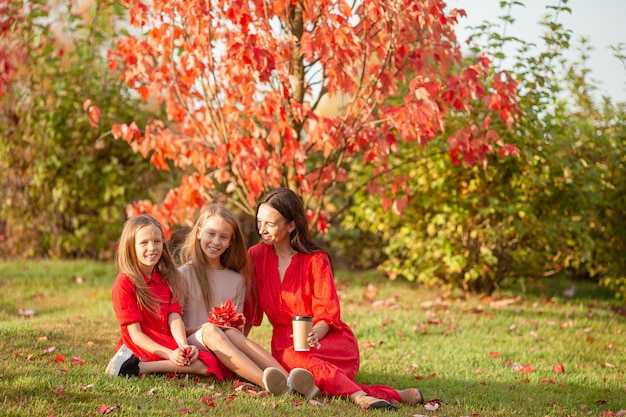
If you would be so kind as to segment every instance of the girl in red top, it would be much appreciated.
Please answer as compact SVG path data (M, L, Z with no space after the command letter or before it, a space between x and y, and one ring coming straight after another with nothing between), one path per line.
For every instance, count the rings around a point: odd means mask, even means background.
M360 365L358 344L352 330L340 319L340 305L329 258L323 250L313 243L310 237L305 210L299 197L292 190L281 188L269 193L258 205L256 214L257 226L262 242L248 249L254 263L258 287L259 304L273 326L271 345L272 354L287 369L299 367L309 370L313 375L317 386L324 395L349 397L353 402L365 409L379 408L397 409L394 401L420 405L424 400L421 391L416 388L399 390L383 385L365 386L354 381ZM311 348L309 352L294 351L292 335L292 316L313 316L313 326L308 338Z
M118 274L113 285L112 298L114 309L121 328L121 334L116 353L107 366L106 373L116 376L128 376L146 373L182 373L221 378L232 378L232 373L219 362L211 352L199 352L196 347L188 345L182 315L181 302L184 298L186 287L185 281L176 268L165 241L162 226L156 219L148 215L140 215L126 221L120 239L116 255Z

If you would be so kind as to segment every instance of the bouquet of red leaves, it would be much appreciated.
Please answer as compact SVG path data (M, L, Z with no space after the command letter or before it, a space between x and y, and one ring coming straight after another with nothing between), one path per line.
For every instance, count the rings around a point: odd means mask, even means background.
M245 324L245 317L235 309L238 306L233 306L232 301L229 299L219 307L215 306L208 315L208 321L213 324L218 326L242 329Z

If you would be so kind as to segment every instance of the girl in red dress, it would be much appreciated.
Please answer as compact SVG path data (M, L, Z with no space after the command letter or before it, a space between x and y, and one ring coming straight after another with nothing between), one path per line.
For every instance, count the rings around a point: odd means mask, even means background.
M386 409L397 409L396 402L419 404L425 402L421 392L416 388L398 390L387 386L379 385L367 386L354 381L360 365L358 345L355 337L348 325L340 319L340 305L334 282L333 274L328 255L311 240L305 210L299 197L292 190L281 188L268 193L258 205L256 213L257 226L262 242L248 249L254 263L257 281L259 304L273 326L271 345L272 354L287 370L298 367L310 370L322 394L329 396L349 397L353 402L365 409L381 408ZM313 316L313 326L308 338L311 350L307 352L294 351L292 335L292 316Z
M186 284L176 267L166 244L161 224L154 218L148 215L140 215L126 221L120 239L116 255L118 271L112 290L112 299L115 313L120 325L121 334L116 353L105 370L108 374L116 376L129 376L147 373L184 373L223 379L227 378L232 379L232 373L218 361L211 352L199 352L195 346L188 345L180 302L184 299Z

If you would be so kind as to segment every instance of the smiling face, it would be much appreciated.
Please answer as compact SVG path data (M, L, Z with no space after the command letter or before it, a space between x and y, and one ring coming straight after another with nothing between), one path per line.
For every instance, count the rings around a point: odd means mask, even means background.
M197 238L199 239L201 248L207 259L209 264L212 269L221 269L222 267L220 260L220 256L229 248L233 234L233 228L228 222L218 215L207 218L202 227L198 232Z
M160 229L152 225L147 225L138 230L135 236L135 250L140 269L149 277L161 257L164 245L164 239Z
M272 245L276 245L282 242L290 243L290 234L295 228L293 222L288 222L278 211L268 204L261 204L258 209L257 214L257 230L264 243Z

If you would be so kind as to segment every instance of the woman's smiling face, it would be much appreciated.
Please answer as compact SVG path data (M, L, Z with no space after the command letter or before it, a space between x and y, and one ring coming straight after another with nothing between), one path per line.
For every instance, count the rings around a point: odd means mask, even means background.
M294 228L293 222L288 222L278 211L268 204L261 204L257 212L257 230L264 243L274 245L286 239L289 241L291 232Z

